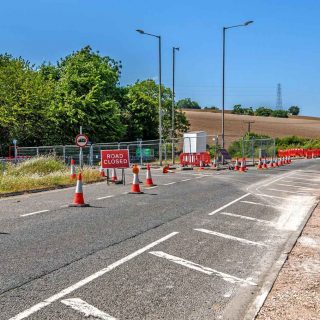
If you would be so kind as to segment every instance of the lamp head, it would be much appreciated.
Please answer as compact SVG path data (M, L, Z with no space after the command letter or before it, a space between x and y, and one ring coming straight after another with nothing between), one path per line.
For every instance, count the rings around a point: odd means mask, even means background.
M243 24L244 26L248 26L248 25L253 23L255 21L248 21Z
M142 31L144 30L138 29L136 31L141 34L144 34L146 32Z

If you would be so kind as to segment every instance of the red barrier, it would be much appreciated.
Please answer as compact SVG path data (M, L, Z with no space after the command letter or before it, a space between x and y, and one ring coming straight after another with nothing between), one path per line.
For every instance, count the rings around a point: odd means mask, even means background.
M193 166L200 166L200 162L202 161L205 166L209 166L211 162L210 152L202 152L200 153L181 153L179 157L180 158L180 162L182 166L192 165Z
M306 149L300 148L295 148L291 149L283 150L278 150L278 157L284 157L288 156L293 157L304 157L309 159L313 158L320 157L320 149L318 148L310 148Z

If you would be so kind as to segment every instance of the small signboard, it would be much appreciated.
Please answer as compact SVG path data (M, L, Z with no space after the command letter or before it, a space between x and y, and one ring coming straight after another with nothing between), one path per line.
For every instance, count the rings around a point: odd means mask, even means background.
M219 150L221 155L223 156L224 160L230 160L232 159L230 155L227 151L226 149L221 149Z
M81 148L86 146L87 145L89 140L88 141L88 137L84 134L78 134L75 139L75 142L77 146L81 147Z
M129 168L130 164L129 157L129 152L126 148L122 150L101 150L101 167L104 169L118 168L120 169Z

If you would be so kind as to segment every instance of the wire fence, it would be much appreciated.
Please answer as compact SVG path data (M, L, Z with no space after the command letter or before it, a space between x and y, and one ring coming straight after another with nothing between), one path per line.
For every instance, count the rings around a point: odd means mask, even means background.
M128 142L120 142L92 144L82 148L83 160L83 164L91 166L100 165L101 150L106 150L125 149L129 150L130 159L130 163L142 164L159 162L161 152L163 163L180 163L179 155L184 154L190 154L207 153L212 159L216 157L218 161L223 161L219 152L221 143L221 137L216 135L204 135L201 139L198 137L186 137L163 141L160 146L160 140L148 140L146 141L140 140ZM253 161L261 157L274 157L276 153L275 139L258 139L253 137L249 139L236 139L230 146L229 150L232 157L243 157ZM69 164L73 158L79 164L79 147L75 145L57 145L53 146L17 147L16 154L18 159L26 159L38 156L52 155L59 158L67 164Z

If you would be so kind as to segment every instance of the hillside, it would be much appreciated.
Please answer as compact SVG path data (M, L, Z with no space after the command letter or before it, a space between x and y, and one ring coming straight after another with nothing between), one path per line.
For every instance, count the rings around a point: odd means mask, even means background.
M255 121L251 126L251 132L262 134L265 134L272 137L280 137L292 135L314 138L316 137L320 137L320 118L312 117L300 117L298 116L290 118L259 117L255 116L236 115L228 113L225 114L225 138L227 146L231 142L245 134L248 126L244 121ZM206 131L208 135L214 135L221 134L221 113L199 110L188 110L184 110L191 125L190 131L197 131L199 130Z

